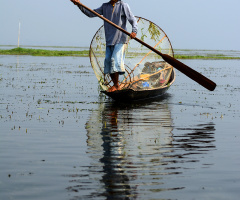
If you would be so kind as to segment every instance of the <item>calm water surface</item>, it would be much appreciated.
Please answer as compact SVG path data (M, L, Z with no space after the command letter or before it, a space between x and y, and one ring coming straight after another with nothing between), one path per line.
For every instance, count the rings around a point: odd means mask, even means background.
M176 81L164 97L149 101L121 104L115 102L100 93L97 81L90 66L88 58L59 57L0 56L0 195L0 199L10 200L45 199L61 200L72 199L183 199L240 199L240 141L239 126L240 112L239 108L240 90L240 60L184 60L183 62L215 81L219 86L211 93L177 71Z

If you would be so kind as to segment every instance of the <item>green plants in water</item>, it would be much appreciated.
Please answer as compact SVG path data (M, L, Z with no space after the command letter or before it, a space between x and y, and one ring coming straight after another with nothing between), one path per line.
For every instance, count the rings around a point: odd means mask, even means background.
M240 59L240 57L234 57L226 56L222 54L216 54L200 55L180 55L176 54L175 53L174 58L179 59L207 59L212 60L210 59L215 60L227 60Z
M89 56L89 52L88 50L78 51L71 51L67 50L63 51L53 50L33 49L30 49L18 47L19 48L16 48L8 50L0 50L0 55L22 55L41 56L70 56L83 57L87 57ZM222 54L215 54L197 55L189 53L190 54L176 54L175 53L174 58L179 59L211 59L225 60L236 59L240 59L240 57L235 57ZM126 56L130 57L143 56L146 54L145 53L127 52L127 54ZM101 55L104 56L104 54Z
M89 51L86 50L82 51L64 51L52 50L34 49L30 49L18 47L19 48L16 48L8 50L0 50L0 54L5 55L24 55L41 56L76 56L87 57L89 55Z

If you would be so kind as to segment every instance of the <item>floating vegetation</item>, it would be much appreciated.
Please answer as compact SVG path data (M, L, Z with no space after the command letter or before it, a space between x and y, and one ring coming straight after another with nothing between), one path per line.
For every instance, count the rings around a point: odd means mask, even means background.
M88 50L76 51L70 51L64 50L66 51L53 50L33 49L23 48L19 47L14 49L6 50L0 50L0 55L22 55L41 56L70 56L83 57L87 57L89 56L89 52ZM206 54L205 53L196 55L194 49L191 53L191 50L181 50L184 51L188 51L188 53L186 54L176 54L173 56L177 59L197 59L222 60L231 60L235 59L236 60L240 59L240 57L236 56L231 56L223 54L210 53ZM143 54L145 53L140 53L136 54L136 52L127 52L129 53L125 56L131 57L135 57L139 54ZM0 81L2 80L2 76L0 74Z
M174 56L177 59L207 59L211 60L209 59L216 60L225 60L236 59L240 59L240 57L236 57L226 56L223 54L216 54L200 55L178 55L178 54Z
M8 50L0 50L0 54L5 55L24 55L41 56L77 56L86 57L89 55L89 51L85 50L81 51L64 51L52 50L34 49L30 49L18 47L19 48L16 48Z

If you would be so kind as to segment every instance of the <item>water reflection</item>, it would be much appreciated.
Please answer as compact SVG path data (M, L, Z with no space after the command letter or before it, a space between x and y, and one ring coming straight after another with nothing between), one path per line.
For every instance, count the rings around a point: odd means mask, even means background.
M198 162L203 157L197 155L205 153L215 148L214 143L214 124L206 124L198 125L197 128L174 128L169 105L168 101L170 97L156 101L143 103L117 105L112 102L100 103L98 109L93 112L86 124L88 149L87 154L91 161L90 166L80 166L81 174L72 176L71 182L76 182L77 184L68 188L69 191L82 192L79 198L110 199L136 199L159 198L160 193L164 191L184 189L181 183L175 180L184 175L185 168L192 168L190 162ZM210 163L203 163L206 165Z
M103 175L100 181L104 184L106 191L102 195L107 197L107 199L123 199L126 197L132 196L136 191L137 186L130 185L130 181L135 180L134 174L127 174L126 169L124 166L131 161L127 157L126 153L124 151L124 145L125 141L124 132L118 128L118 114L119 110L115 107L110 106L110 108L104 109L102 117L102 125L101 136L102 142L103 157L98 160L103 164ZM96 146L92 148L97 148Z
M179 156L178 156L177 152L174 156L176 156L183 158L187 156L193 155L196 154L201 154L208 153L208 151L213 150L217 147L214 145L215 139L214 134L215 128L215 124L210 122L209 124L200 124L191 128L176 128L177 131L178 129L178 134L174 136L175 140L174 142L174 146L175 152L181 151ZM196 162L200 160L196 160L192 159L194 160L188 160L188 162Z

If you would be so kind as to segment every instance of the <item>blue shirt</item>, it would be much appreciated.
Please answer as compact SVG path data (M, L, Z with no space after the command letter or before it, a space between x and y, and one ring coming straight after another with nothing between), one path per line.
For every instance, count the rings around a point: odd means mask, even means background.
M132 13L128 4L123 2L120 0L114 4L114 7L110 2L102 4L102 6L93 10L95 11L106 18L122 28L126 30L127 30L127 19L132 26L132 32L138 33L137 32L137 28L138 30L136 19ZM105 36L106 40L106 45L114 45L120 43L124 44L127 40L127 35L122 32L114 27L110 24L104 21ZM80 6L79 5L80 10L86 15L89 17L95 17L97 16L84 8Z

